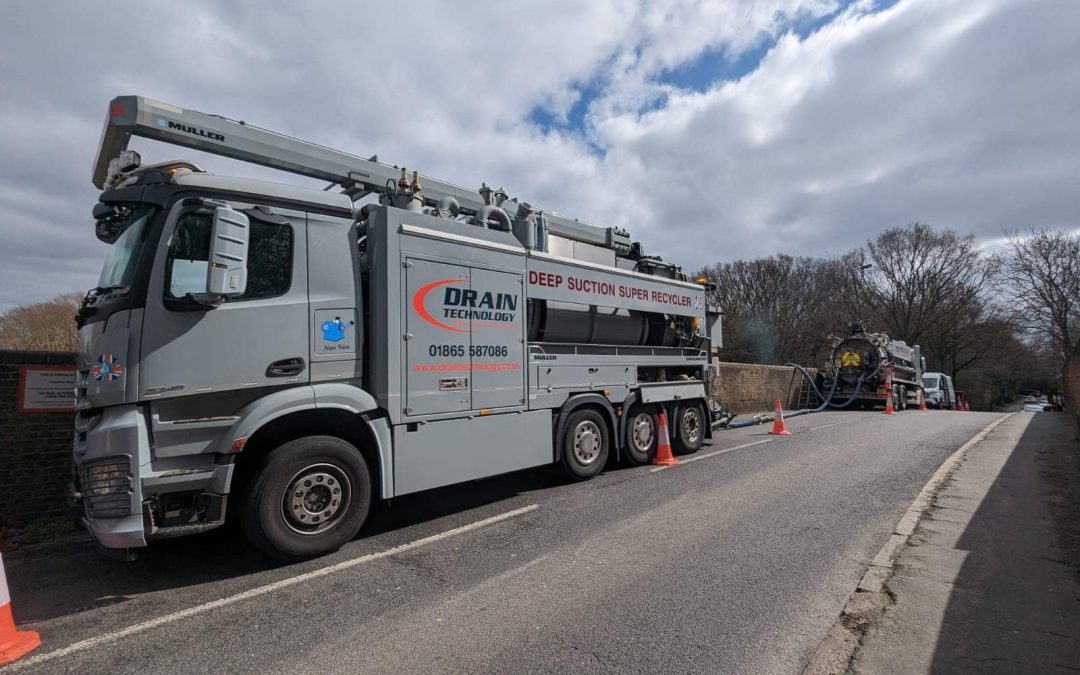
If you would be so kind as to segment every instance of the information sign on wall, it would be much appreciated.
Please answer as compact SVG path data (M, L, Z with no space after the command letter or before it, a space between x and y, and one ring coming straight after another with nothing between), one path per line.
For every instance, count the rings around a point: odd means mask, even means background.
M28 413L70 411L75 409L75 369L58 366L25 366L20 369L20 383L18 403L18 411Z

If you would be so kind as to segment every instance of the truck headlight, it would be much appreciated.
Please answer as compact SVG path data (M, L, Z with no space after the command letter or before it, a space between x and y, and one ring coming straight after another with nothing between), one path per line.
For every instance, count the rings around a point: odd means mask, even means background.
M132 487L131 458L125 454L87 463L81 469L80 481L85 502L91 517L122 517L131 514L131 497Z

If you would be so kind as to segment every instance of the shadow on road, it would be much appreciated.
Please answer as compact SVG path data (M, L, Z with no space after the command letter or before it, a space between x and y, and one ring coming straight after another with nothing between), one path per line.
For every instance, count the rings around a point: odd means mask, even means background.
M1080 598L1070 596L1076 585L1067 583L1069 575L1080 577L1080 445L1067 418L1057 413L1037 413L954 548L969 552L955 580L938 637L931 670L936 673L977 672L1019 672L1030 666L1033 655L1044 664L1056 664L1071 672L1080 661Z
M135 595L171 589L189 587L273 571L286 566L271 559L248 544L237 524L230 522L221 528L200 535L156 541L130 562L104 557L87 537L25 548L4 556L16 619L20 624L47 620L96 608L125 602ZM374 538L384 534L509 499L520 494L546 489L566 482L551 465L538 468L396 498L390 503L376 503L358 539Z

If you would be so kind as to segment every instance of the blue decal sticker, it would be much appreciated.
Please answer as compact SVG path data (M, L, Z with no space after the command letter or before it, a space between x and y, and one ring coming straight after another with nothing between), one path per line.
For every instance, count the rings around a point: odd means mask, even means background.
M346 323L341 321L340 317L336 317L331 321L326 321L322 323L321 328L323 339L332 342L338 342L345 338L345 330L355 323L351 320Z

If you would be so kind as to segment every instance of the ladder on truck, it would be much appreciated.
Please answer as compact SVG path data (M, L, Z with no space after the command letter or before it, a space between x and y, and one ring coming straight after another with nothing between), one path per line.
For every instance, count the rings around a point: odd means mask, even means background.
M380 162L374 156L368 159L257 127L244 122L187 109L139 96L121 96L111 100L93 171L93 184L100 189L110 188L109 179L119 168L136 168L140 160L135 153L125 152L132 136L143 137L330 182L326 189L338 187L355 202L368 194L387 194L402 179L404 169ZM594 226L553 212L540 210L515 199L508 202L518 207L518 213L533 219L549 233L568 239L614 250L617 256L629 256L633 247L628 231L619 228ZM501 190L495 191L485 185L475 191L444 181L425 176L421 199L424 206L437 207L444 198L455 199L460 213L467 215L485 214L485 207L502 207L509 197Z

